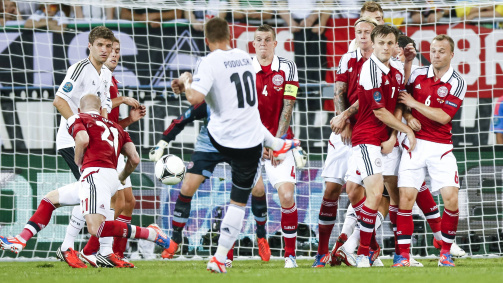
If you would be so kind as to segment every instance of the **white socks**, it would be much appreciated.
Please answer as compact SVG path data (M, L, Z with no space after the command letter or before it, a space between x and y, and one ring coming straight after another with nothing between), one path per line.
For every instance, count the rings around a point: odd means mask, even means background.
M100 237L99 240L100 244L100 248L99 253L104 256L106 256L112 254L113 252L112 246L113 242L113 237ZM114 210L108 210L106 217L106 221L113 221L114 219Z
M242 227L245 214L244 207L237 206L230 203L224 218L221 223L220 234L217 250L214 256L215 256L218 261L223 263L226 260L228 251L232 248L240 232Z
M74 206L70 220L69 224L66 231L65 238L61 246L61 251L67 251L69 247L70 248L74 249L74 243L75 239L78 235L84 226L85 225L85 221L83 216L81 210L80 206Z

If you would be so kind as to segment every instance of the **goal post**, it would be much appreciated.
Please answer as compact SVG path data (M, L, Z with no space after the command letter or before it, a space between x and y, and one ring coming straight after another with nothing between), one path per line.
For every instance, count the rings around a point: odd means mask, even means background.
M104 25L109 27L121 42L121 60L114 74L118 81L121 95L134 97L147 107L147 116L127 128L143 160L131 177L136 201L132 224L145 226L156 221L170 236L173 210L181 185L167 186L154 179L154 163L148 161L148 151L155 145L170 122L190 107L184 96L174 94L170 88L170 81L186 71L194 71L198 58L209 53L200 24L209 17L224 16L230 23L232 46L255 54L252 44L254 32L259 24L268 23L276 29L278 43L276 54L295 61L299 68L300 86L292 120L293 131L309 155L307 167L297 171L296 202L299 211L298 256L313 256L317 250L318 216L324 189L324 181L321 175L330 131L329 122L333 115L334 76L341 58L354 36L353 25L358 16L362 1L319 1L313 6L296 6L280 1L199 1L113 1L18 1L21 16L8 15L0 27L0 142L0 236L11 236L20 232L46 193L59 187L75 181L65 162L56 152L55 139L60 117L51 102L69 66L88 56L88 33L94 26ZM455 41L455 55L451 65L466 79L468 90L461 109L453 119L453 139L461 183L459 196L460 218L456 242L471 256L503 255L503 150L496 143L493 124L503 118L493 114L498 106L496 101L503 93L503 18L499 13L498 2L486 1L482 12L493 10L493 15L464 20L463 16L478 8L465 3L453 5L453 1L433 1L429 4L419 4L414 1L382 1L386 23L394 25L416 41L419 55L414 64L427 66L429 59L429 44L436 34L449 34ZM186 258L209 255L217 246L218 228L230 196L230 166L220 163L210 179L203 183L193 198L190 218L184 231L184 242L181 255ZM55 212L50 224L31 241L19 257L44 259L55 257L55 251L63 240L72 207L63 207ZM280 225L281 209L277 192L269 183L264 173L268 205L267 235L274 256L281 256L283 246ZM415 209L415 227L412 251L415 256L439 255L432 245L432 235L422 213ZM255 222L248 203L243 229L236 244L235 254L240 257L259 257L254 234ZM202 121L192 123L169 146L168 152L180 156L188 165ZM177 10L174 20L158 20L154 17L143 20L126 20L123 11L128 9L171 10ZM47 9L52 7L67 14L47 20L47 26L24 27L28 19L40 21L41 17L30 17L38 8ZM392 229L388 217L377 233L385 256L393 252ZM339 202L339 210L330 243L334 243L341 230L348 201L344 192ZM152 247L131 240L129 256L151 258ZM288 14L296 18L315 14L313 26L287 26ZM76 248L82 248L88 236L83 232L77 239ZM427 20L432 15L444 14L431 24L414 22ZM0 259L15 257L12 253L0 250ZM128 108L124 105L119 109L122 117L128 116ZM326 22L319 21L326 15L331 15ZM439 206L443 210L441 198L436 196ZM82 11L84 19L75 18ZM48 28L50 20L57 22Z

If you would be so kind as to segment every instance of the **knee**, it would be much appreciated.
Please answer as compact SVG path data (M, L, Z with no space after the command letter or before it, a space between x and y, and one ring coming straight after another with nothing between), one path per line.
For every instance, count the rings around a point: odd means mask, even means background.
M349 190L347 186L346 190L348 197L351 203L354 204L360 201L362 197L362 190L361 190L357 188L351 187L350 186Z
M45 195L45 198L49 200L55 207L59 207L59 192L56 188L56 190L54 190Z
M124 207L126 209L133 210L136 204L136 200L134 196L131 196L133 197L127 199Z
M332 200L337 200L340 195L342 190L342 186L340 184L334 183L328 183L328 181L326 184L326 188L324 194L324 198Z
M89 224L88 223L87 228L88 231L92 236L96 236L99 228L99 225Z
M253 189L252 190L252 195L256 197L261 197L265 195L265 188L263 182L257 182L257 183Z
M412 209L413 206L416 198L416 194L415 194L409 190L400 190L399 201L399 207L402 209Z

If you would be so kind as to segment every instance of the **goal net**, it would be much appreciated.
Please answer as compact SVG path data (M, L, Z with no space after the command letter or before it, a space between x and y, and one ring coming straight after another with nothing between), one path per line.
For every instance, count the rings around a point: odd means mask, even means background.
M148 161L148 152L157 142L168 125L190 106L184 97L174 94L170 88L170 81L186 71L193 71L198 58L208 53L201 26L204 20L216 16L226 17L230 24L233 46L254 54L252 42L257 25L268 23L276 29L278 42L276 54L295 61L298 67L300 86L292 120L293 131L309 155L307 167L297 171L296 202L299 213L297 256L312 256L317 252L318 218L325 183L321 175L330 133L329 121L333 116L334 75L341 57L354 37L353 25L357 18L363 1L240 1L236 0L152 1L75 1L18 1L16 9L4 8L0 20L0 142L0 235L9 236L20 232L44 196L50 191L75 181L65 162L56 152L55 139L60 117L52 103L56 91L63 79L69 66L88 56L88 33L93 27L104 25L112 29L121 42L121 60L114 74L118 81L121 95L135 98L147 107L147 116L127 128L143 160L131 177L136 203L132 224L145 226L155 222L170 235L173 210L181 185L165 186L154 178L154 163ZM496 2L484 2L482 6L473 6L455 1L430 1L426 4L415 1L390 1L381 1L386 23L394 25L417 42L418 55L414 65L429 65L429 43L436 34L449 34L455 41L455 55L451 65L467 80L468 90L462 106L453 121L453 139L461 183L459 198L460 219L456 242L471 256L501 255L503 250L503 152L496 142L493 126L500 119L498 97L503 94L503 54L502 7ZM202 184L193 199L190 218L184 230L184 241L180 256L187 258L207 256L217 247L218 229L230 196L231 181L229 165L219 164L211 178ZM71 213L71 207L62 207L55 212L50 224L31 241L19 257L30 258L51 258L62 241ZM264 173L268 205L267 236L274 256L281 256L283 249L280 224L281 208L277 192L269 183ZM423 214L414 209L414 231L412 253L418 256L439 255L432 243L433 238ZM168 151L189 162L202 121L196 121L186 127L170 145ZM255 222L248 204L244 225L235 248L235 255L239 257L257 257L258 251L254 234ZM393 234L388 217L377 233L384 255L389 255L394 251ZM153 247L130 240L127 256L152 258ZM344 192L339 200L339 210L330 245L334 243L341 230L348 202ZM75 249L82 248L88 237L84 230L78 238ZM122 104L120 111L122 117L128 116L128 107ZM15 257L11 252L0 251L0 258ZM439 207L443 210L442 199L436 196Z

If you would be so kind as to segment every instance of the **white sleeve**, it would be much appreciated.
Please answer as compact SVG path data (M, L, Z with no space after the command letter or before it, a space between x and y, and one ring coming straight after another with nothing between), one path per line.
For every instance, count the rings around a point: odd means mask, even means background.
M111 72L109 77L108 75L107 84L105 87L105 93L99 98L101 98L101 102L102 108L107 110L107 113L110 113L112 109L112 102L110 96L110 88L112 85L112 79Z
M193 77L192 88L197 91L205 95L206 96L212 87L214 80L213 71L207 59L208 58L202 58L197 65L196 70Z
M65 78L58 89L56 95L66 100L66 101L70 101L72 97L76 95L80 97L81 93L80 85L81 81L84 76L80 75L79 70L76 70L79 64L73 64L68 70Z

